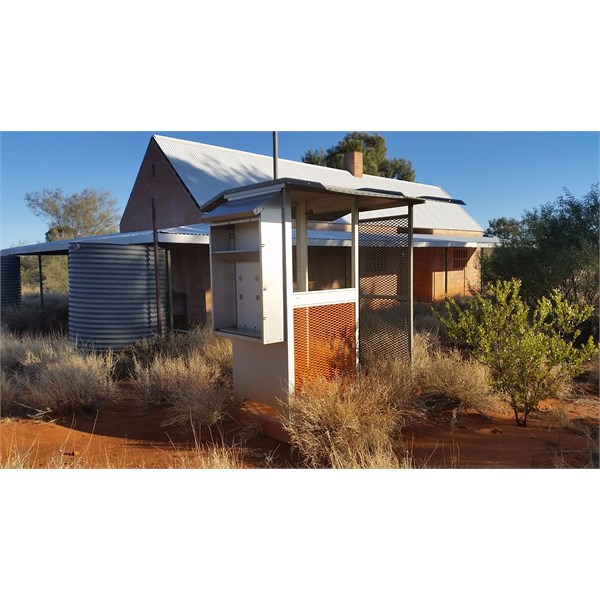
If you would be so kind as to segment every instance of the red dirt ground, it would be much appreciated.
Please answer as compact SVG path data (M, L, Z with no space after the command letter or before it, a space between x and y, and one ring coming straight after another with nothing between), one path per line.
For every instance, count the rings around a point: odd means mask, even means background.
M99 407L96 411L50 422L28 418L11 418L0 421L0 461L4 464L31 467L120 468L190 468L199 449L212 444L241 447L240 454L243 468L291 468L300 466L289 446L230 421L217 428L201 430L198 444L189 428L164 425L168 418L168 409L142 407L130 382L119 384L119 394L114 400ZM554 400L543 403L540 414L530 416L527 428L517 426L511 412L505 408L483 414L470 411L453 418L450 408L431 408L424 421L405 426L397 447L398 455L412 457L411 465L420 468L567 468L598 467L599 401L597 391L569 401Z

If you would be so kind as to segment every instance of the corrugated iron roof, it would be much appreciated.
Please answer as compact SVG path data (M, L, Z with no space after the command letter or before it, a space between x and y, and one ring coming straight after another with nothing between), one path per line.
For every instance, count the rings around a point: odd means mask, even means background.
M163 136L153 135L154 139L200 207L225 190L258 183L264 183L273 179L273 160L271 156L263 155ZM458 204L451 203L452 198L444 189L438 186L392 179L365 174L362 178L353 177L348 171L287 160L279 158L278 163L278 177L307 180L321 183L330 188L359 189L363 188L399 194L410 197L441 198L437 200L426 199L425 204L414 207L415 227L434 229L451 229L482 232L483 228ZM397 214L399 209L386 209Z
M70 244L77 243L99 243L128 245L143 244L149 244L153 242L153 230L143 230L143 231L109 234L55 241L5 249L1 251L2 256L16 255L57 254L67 254ZM158 231L159 243L209 244L209 226L203 223L199 224L160 229Z
M413 246L417 248L422 247L451 247L490 248L500 245L500 240L497 238L478 236L456 236L442 235L420 234L414 234L413 239Z
M443 202L426 200L424 204L414 207L413 214L413 227L425 229L441 229L465 231L483 232L481 226L459 205L447 202ZM384 209L365 213L360 215L360 218L379 219L397 216L399 211L395 209ZM350 216L344 216L338 222L350 223Z
M474 248L481 247L485 248L497 246L501 242L498 238L475 236L457 236L422 234L413 234L413 246L417 248L422 247L469 247ZM351 246L351 232L322 229L314 230L310 228L307 232L308 244L316 246L322 245L329 246ZM390 239L398 239L398 246L405 245L405 240L391 234L361 234L358 242L364 246L391 246ZM293 229L293 238L295 242L296 231Z
M149 244L153 241L151 229L144 231L112 234L30 245L1 250L2 256L18 255L55 254L66 254L71 243L103 243L129 245L138 244ZM461 236L414 234L413 239L413 247L496 247L501 241L497 238L474 236ZM158 231L160 243L209 244L209 225L205 223L162 229ZM351 232L328 229L308 229L307 238L309 246L351 246ZM380 244L385 240L385 245L389 246L389 237L384 234L375 234L367 238L361 237L360 243L367 246ZM296 239L296 230L292 229L294 244Z

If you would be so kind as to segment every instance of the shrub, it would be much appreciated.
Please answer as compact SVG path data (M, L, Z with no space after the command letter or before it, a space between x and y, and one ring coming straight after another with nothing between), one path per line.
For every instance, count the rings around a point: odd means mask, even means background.
M437 314L446 326L448 333L452 338L469 346L475 358L490 367L491 384L494 389L506 396L514 413L517 424L526 426L528 414L537 409L540 401L557 393L567 379L572 378L582 372L586 362L598 350L591 337L578 347L580 332L576 327L588 318L593 311L591 306L581 307L568 303L557 290L547 298L542 296L533 312L520 296L520 282L516 280L497 282L493 287L489 297L476 296L466 310L461 309L451 300L447 301L448 312L446 316Z
M391 436L398 424L399 413L389 400L393 392L390 386L374 378L366 376L356 381L337 379L328 380L319 377L305 381L290 400L290 417L284 420L284 428L288 432L292 444L299 452L307 466L331 468L370 468L399 467L398 461L392 449Z

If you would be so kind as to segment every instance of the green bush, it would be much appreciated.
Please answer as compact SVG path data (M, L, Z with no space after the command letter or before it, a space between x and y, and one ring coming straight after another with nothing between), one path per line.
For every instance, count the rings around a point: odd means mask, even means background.
M520 297L521 282L516 280L498 282L491 287L489 296L476 296L466 309L462 309L452 300L446 300L446 314L437 313L451 338L468 346L477 360L490 367L491 386L506 397L514 413L517 424L526 427L528 414L537 409L540 401L558 393L566 380L572 379L583 371L585 363L598 351L591 337L581 344L579 326L593 313L593 306L577 306L566 301L560 292L554 290L549 297L540 297L534 310Z

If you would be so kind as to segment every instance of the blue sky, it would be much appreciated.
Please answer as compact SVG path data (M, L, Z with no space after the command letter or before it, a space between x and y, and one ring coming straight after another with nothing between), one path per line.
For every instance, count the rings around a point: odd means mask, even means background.
M584 195L599 178L599 134L594 132L399 132L379 131L385 138L389 156L411 159L419 182L439 185L454 197L465 200L468 212L485 228L489 219L500 216L519 217L524 209L530 209L557 198L566 186L577 196ZM156 133L270 155L272 148L272 136L270 131L218 132L198 132L131 132L3 132L1 140L1 247L7 247L18 243L43 241L47 225L27 209L23 200L26 193L48 188L60 187L68 194L88 187L108 189L118 199L120 211L124 209L151 135ZM298 161L307 149L333 146L346 132L283 131L278 133L279 156Z

